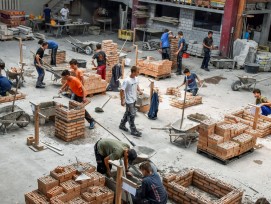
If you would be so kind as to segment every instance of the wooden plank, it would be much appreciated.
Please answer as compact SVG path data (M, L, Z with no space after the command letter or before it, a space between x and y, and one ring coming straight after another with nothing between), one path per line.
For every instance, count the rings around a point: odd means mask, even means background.
M256 130L257 129L257 125L259 117L260 111L260 107L256 107L256 109L253 123L253 129Z
M116 184L116 188L115 203L117 204L121 204L122 202L122 181L123 171L123 167L121 166L117 166L117 173Z

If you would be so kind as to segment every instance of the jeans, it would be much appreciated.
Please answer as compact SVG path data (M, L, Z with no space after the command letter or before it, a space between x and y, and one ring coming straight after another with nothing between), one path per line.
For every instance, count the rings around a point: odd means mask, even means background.
M133 132L136 131L136 127L134 122L135 122L136 109L135 107L136 101L135 103L127 104L126 102L126 111L124 115L120 125L122 126L126 126L125 125L128 120L130 126L130 130Z
M50 16L49 18L47 17L45 17L45 28L45 32L47 32L47 28L50 27L46 25L46 24L51 22Z
M54 48L51 50L51 65L57 66L56 65L56 58L58 47Z
M193 96L196 96L198 91L198 88L193 88L195 89L187 89L187 92L192 93Z
M89 122L87 123L91 123L95 121L94 120L86 110L85 111L85 119ZM83 97L80 97L76 95L74 96L74 100L80 103L84 102L83 101Z
M37 72L38 72L38 78L36 84L36 86L42 86L43 81L44 79L45 73L44 69L40 67L36 64L35 64Z
M169 61L170 59L170 48L162 48L162 60L168 59Z
M208 65L210 60L210 50L209 49L207 50L208 49L204 50L204 57L202 63L201 68L206 69L208 69Z
M181 50L178 54L177 59L177 72L181 74L182 72L182 59L183 53Z

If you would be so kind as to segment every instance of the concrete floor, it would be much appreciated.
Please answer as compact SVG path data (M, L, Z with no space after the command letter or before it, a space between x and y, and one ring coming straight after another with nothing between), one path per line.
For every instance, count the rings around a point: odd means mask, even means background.
M271 149L271 137L258 139L257 143L264 146L251 154L225 166L196 153L196 143L186 150L183 146L177 146L170 143L167 131L154 130L150 127L164 127L181 118L181 110L171 107L165 95L159 108L158 119L154 121L148 119L142 113L138 113L136 119L136 125L143 133L143 137L139 139L128 136L138 145L145 145L157 150L157 154L153 156L152 160L163 172L176 171L183 168L190 167L202 169L214 176L245 190L245 197L254 201L261 196L266 196L271 202L271 175L270 171L271 163L270 157ZM49 150L35 153L26 146L26 138L34 133L33 123L22 129L15 127L9 130L7 134L0 135L0 180L0 193L1 203L5 204L24 203L24 194L37 188L37 179L47 174L58 165L67 165L76 161L75 156L81 161L96 164L93 149L94 142L101 138L113 137L96 124L95 130L86 130L86 138L66 143L54 137L54 127L53 123L40 127L41 140L48 142L63 149L65 156L60 156ZM224 113L239 109L254 101L253 95L247 91L232 92L230 85L236 79L235 74L244 74L243 70L218 70L212 68L210 72L206 72L199 69L202 58L192 58L184 59L184 64L194 71L202 79L220 75L226 79L216 84L205 84L208 86L201 89L199 94L203 97L203 104L185 109L185 115L198 112L210 116L215 119L222 119ZM34 88L37 74L32 64L32 55L29 50L35 51L38 47L37 41L25 41L24 60L28 65L26 69L26 82L21 91L27 94L27 99L15 102L28 113L32 115L32 112L29 101L51 101L53 96L57 95L59 87L51 82L51 74L46 72L46 89L42 90ZM86 107L94 118L125 141L118 127L124 112L124 108L120 106L120 100L117 93L109 92L105 95L98 95L92 98L92 103ZM7 68L17 65L19 60L19 50L17 41L0 42L0 56L6 63ZM158 87L163 95L168 87L175 87L183 81L183 77L172 74L172 78L156 81L154 85ZM64 38L57 39L61 48L67 51L67 59L79 58L88 60L88 68L90 68L91 57L72 52L71 45L66 43ZM100 41L104 39L112 39L121 46L124 42L117 40L116 34L112 35L88 36L76 36L81 40L91 40ZM101 105L109 96L115 96L104 109L105 113L99 114L94 112L94 108ZM270 79L258 85L265 95L270 98ZM147 78L140 76L140 86L149 94L149 82ZM157 52L144 52L139 56L153 56L157 59L161 58ZM67 98L55 99L64 104L69 103ZM131 52L128 56L134 64L135 53ZM262 73L258 78L263 78L271 75L270 73ZM124 75L128 75L129 67L127 67ZM129 41L125 47L132 46ZM0 106L8 105L8 103ZM255 189L258 193L251 189Z

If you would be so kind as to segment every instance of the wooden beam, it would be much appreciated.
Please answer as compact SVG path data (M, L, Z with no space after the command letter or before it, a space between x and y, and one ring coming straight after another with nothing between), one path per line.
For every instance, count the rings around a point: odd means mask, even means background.
M234 39L240 38L242 33L243 25L243 13L245 9L246 4L246 0L240 0L238 10L236 22L235 32Z
M260 111L260 107L255 107L256 109L254 117L253 128L255 131L257 129L257 125L259 117Z
M122 74L121 79L124 79L124 74L125 76L124 72L125 68L124 70L125 66L125 59L122 59L121 70L122 70Z
M122 202L122 181L123 171L123 167L121 166L117 166L117 171L116 184L116 188L115 203L117 204L121 204Z

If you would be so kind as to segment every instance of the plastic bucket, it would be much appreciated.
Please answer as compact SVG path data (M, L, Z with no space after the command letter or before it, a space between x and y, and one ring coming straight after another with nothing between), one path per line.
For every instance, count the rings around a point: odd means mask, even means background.
M259 72L259 67L261 66L255 63L247 63L249 64L245 64L244 71L245 69L245 72L249 73L254 74Z

